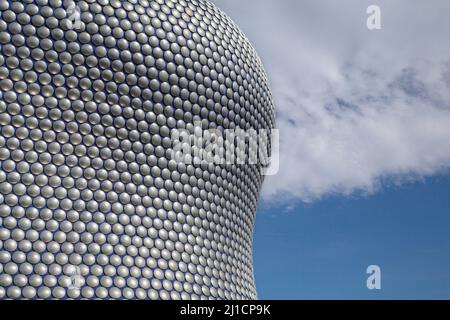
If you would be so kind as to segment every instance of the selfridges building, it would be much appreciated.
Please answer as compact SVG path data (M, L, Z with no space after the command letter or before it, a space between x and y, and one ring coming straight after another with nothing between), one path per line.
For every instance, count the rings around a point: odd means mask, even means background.
M82 1L36 0L0 1L0 299L256 299L252 255L252 237L259 191L264 178L259 164L214 163L206 161L187 163L176 161L169 156L174 144L171 134L175 129L192 130L195 123L200 123L202 129L274 129L274 110L268 80L258 55L233 21L208 0L86 0Z

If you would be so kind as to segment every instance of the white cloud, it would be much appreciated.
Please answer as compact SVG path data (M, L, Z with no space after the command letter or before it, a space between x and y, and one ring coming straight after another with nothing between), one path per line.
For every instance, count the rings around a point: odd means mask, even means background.
M263 196L268 200L289 198L311 201L333 193L347 195L356 192L375 192L380 186L380 182L387 179L398 182L425 177L446 171L450 166L450 45L448 40L450 3L446 1L375 1L382 9L382 30L369 32L366 27L366 8L374 1L292 0L217 0L216 3L240 25L260 54L272 83L281 138L280 173L265 184Z

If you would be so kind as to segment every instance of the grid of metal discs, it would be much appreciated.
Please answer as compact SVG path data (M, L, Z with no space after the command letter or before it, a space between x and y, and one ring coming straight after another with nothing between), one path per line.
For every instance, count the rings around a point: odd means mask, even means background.
M270 90L260 60L245 37L228 17L208 1L168 0L96 0L74 1L80 12L81 25L74 29L73 3L58 0L10 1L0 0L0 298L27 298L208 299L244 299L256 297L252 263L252 236L258 193L263 179L257 165L181 164L167 158L171 146L170 133L172 128L191 128L196 120L208 128L274 128L274 114Z

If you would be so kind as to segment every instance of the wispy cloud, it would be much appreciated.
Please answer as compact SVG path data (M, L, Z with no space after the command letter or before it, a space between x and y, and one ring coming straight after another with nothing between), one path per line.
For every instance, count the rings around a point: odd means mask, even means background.
M370 31L365 28L365 10L371 2L356 0L341 1L323 0L316 1L274 0L217 0L218 4L241 26L262 57L272 83L281 137L280 174L268 178L263 194L266 199L295 199L310 201L332 194L348 195L357 192L371 193L379 189L385 179L397 182L425 177L446 171L450 166L450 45L448 38L450 22L447 17L450 7L448 1L377 1L382 10L382 30Z

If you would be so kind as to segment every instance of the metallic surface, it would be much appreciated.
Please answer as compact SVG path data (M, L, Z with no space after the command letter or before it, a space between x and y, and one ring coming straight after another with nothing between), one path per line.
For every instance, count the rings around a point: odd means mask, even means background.
M207 299L256 299L252 260L252 238L257 200L263 178L256 165L187 165L169 160L167 154L171 147L170 131L175 128L191 128L195 121L201 121L204 128L274 128L274 114L270 88L260 60L246 38L229 18L208 1L166 0L151 1L87 0L74 2L79 10L81 23L78 27L67 12L73 3L56 0L14 1L0 0L0 298Z

